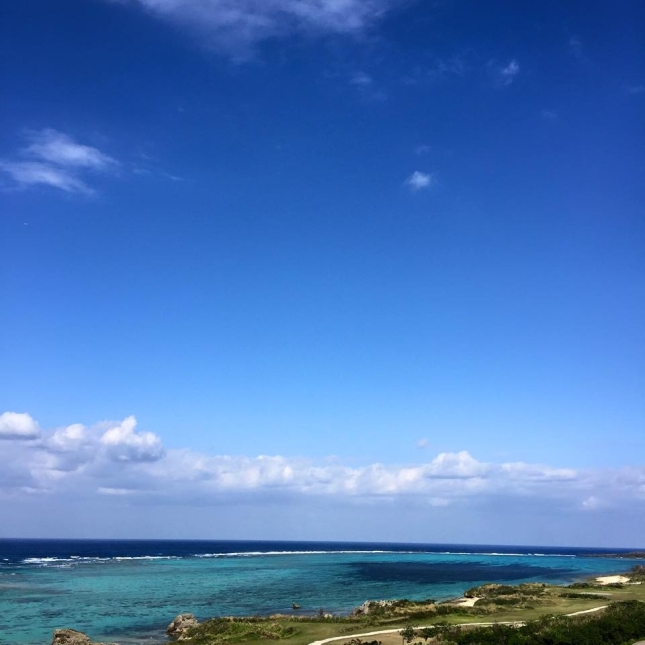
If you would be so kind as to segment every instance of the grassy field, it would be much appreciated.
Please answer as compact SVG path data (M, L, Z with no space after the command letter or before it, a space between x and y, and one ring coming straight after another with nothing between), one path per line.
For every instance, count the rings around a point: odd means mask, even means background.
M373 606L367 615L339 618L323 618L288 616L240 619L215 619L204 623L190 634L192 639L184 642L194 645L271 645L271 641L286 641L284 645L308 645L314 641L341 636L333 645L359 645L350 642L353 637L376 631L394 629L394 633L360 637L363 642L378 640L384 645L404 645L399 631L409 626L420 627L441 623L464 625L476 623L506 622L531 620L547 615L570 614L625 600L637 600L645 602L645 582L636 574L632 580L638 580L640 584L601 586L591 581L582 586L578 584L570 587L542 585L487 585L471 590L470 594L479 598L473 607L460 607L454 603L443 603L400 601L390 606ZM413 639L413 643L423 642L423 638L418 636Z

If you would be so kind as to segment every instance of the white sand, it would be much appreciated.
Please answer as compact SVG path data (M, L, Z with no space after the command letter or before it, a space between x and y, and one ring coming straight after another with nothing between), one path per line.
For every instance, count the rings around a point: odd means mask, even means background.
M621 575L615 575L613 576L606 576L596 577L595 579L600 585L604 585L622 583L629 583L629 578L625 576Z

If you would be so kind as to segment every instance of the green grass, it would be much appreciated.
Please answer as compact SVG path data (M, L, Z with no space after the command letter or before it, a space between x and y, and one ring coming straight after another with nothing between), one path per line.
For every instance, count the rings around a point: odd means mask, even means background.
M308 645L314 641L334 637L347 636L348 642L353 635L388 629L402 629L410 624L419 627L439 622L455 625L483 622L531 621L547 615L568 614L593 608L619 601L638 600L645 602L645 584L614 586L600 586L590 582L583 586L579 585L568 587L541 585L521 585L517 586L485 585L468 592L482 598L471 608L462 608L446 603L435 604L430 601L400 601L389 607L364 616L327 619L323 618L290 616L237 619L223 618L207 621L191 633L191 640L185 642L194 645L270 645L272 641L285 641L284 645ZM400 635L367 637L362 640L382 640L385 645L401 644ZM337 645L343 645L345 641L340 640Z

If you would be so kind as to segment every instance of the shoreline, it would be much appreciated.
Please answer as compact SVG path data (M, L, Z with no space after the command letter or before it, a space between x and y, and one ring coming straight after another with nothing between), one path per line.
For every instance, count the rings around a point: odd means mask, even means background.
M35 580L73 580L76 576L66 574L67 570L83 569L98 585L103 577L102 570L109 571L114 580L121 580L129 585L132 579L132 587L125 587L128 592L141 586L144 581L155 589L160 580L188 572L191 581L194 571L214 574L222 568L226 570L270 570L277 567L304 566L299 576L312 584L303 588L303 596L291 582L281 588L255 593L252 577L247 579L244 588L240 585L245 579L241 576L238 585L240 592L246 596L246 607L241 606L237 596L228 597L213 594L213 604L196 601L172 586L168 587L157 610L141 612L137 604L123 605L123 613L117 603L106 613L107 621L87 616L83 622L77 622L77 610L71 605L60 621L42 620L32 611L31 629L24 620L22 625L16 624L18 642L35 644L47 643L53 627L78 626L105 641L116 640L120 643L168 643L162 633L176 611L193 611L204 621L213 616L235 615L234 620L253 620L267 621L280 612L279 620L313 622L316 618L318 602L333 614L335 620L342 624L336 625L335 630L350 627L352 610L363 598L408 598L421 599L433 595L441 609L479 609L479 599L466 598L468 579L485 580L489 575L494 580L508 573L511 580L508 585L520 584L517 576L533 572L544 575L544 583L562 590L571 583L582 582L593 575L594 579L616 571L624 572L637 561L619 560L581 560L586 554L578 554L578 562L538 558L536 553L503 554L499 548L481 549L489 554L504 556L521 555L529 558L509 557L478 557L481 553L443 553L437 558L416 557L406 549L407 556L395 557L378 555L356 558L341 554L328 560L314 557L302 558L295 554L291 560L285 552L259 553L255 544L250 544L247 556L266 555L248 560L239 560L240 566L233 560L204 559L204 568L188 554L188 548L182 547L184 551L172 555L178 561L156 562L170 557L170 553L152 551L150 546L144 545L146 553L142 555L135 550L128 550L125 557L116 548L95 553L80 554L73 544L67 554L61 549L58 553L40 552L26 546L24 555L16 565L7 561L6 567L15 567L16 575L22 575L21 569L34 572ZM362 583L360 577L354 578L353 569L347 569L346 564L367 562L366 574L379 573L382 569L392 577L398 570L390 571L390 562L396 563L404 575L418 562L421 567L419 581L428 579L427 583L408 582L405 576L401 580L393 577L373 585ZM339 563L345 568L347 579L352 581L352 587L345 589L337 588L332 584L320 586L315 581L316 572L307 568L312 563L319 567L328 562L335 566ZM93 556L101 558L101 569L85 559ZM302 605L303 609L292 613L291 606L293 601ZM485 617L465 616L463 620L489 620ZM142 588L136 599L146 600L146 591ZM207 556L211 553L210 545L201 549ZM119 550L129 549L128 545L116 544ZM235 552L241 556L239 545L235 544ZM606 592L605 588L596 588L598 594ZM299 544L296 552L306 554ZM196 554L198 550L191 548L189 553ZM7 577L3 580L8 583L14 580ZM91 607L101 607L98 602ZM354 623L354 627L364 628ZM399 560L405 564L398 565Z
M295 633L294 625L309 629L302 630L313 634L317 631L332 631L323 637L302 640L296 645L324 645L331 642L342 641L356 645L364 638L393 635L400 639L403 628L415 630L430 629L442 624L475 627L498 624L520 626L541 616L552 615L572 617L596 613L607 609L612 603L635 599L645 603L645 566L637 565L627 574L623 573L588 577L584 580L566 585L549 585L545 583L522 583L514 585L492 583L469 589L463 596L440 602L429 599L425 601L393 600L367 601L352 611L349 616L341 617L321 613L318 619L301 615L281 615L214 618L199 625L192 615L180 615L176 620L187 619L191 622L186 629L175 631L172 635L186 642L211 642L201 638L211 633L221 638L217 643L226 643L226 634L235 632L235 627L251 628L248 637L231 636L231 642L258 645L257 631L263 631L252 627L263 623L290 627L289 638ZM490 620L481 619L489 614Z
M520 625L536 617L527 608L519 604L515 610L516 618L508 619L508 612L494 611L490 620L482 620L481 605L495 601L496 594L501 594L502 598L497 597L497 602L507 602L510 596L534 593L538 596L547 594L549 601L568 597L582 604L596 602L595 606L566 611L566 603L559 607L545 605L549 613L570 617L598 612L607 608L609 604L621 598L620 593L634 588L645 602L645 565L636 565L632 571L582 578L569 584L521 583L514 585L490 583L468 590L461 596L439 601L424 601L392 600L368 601L348 612L341 615L305 613L294 607L294 613L213 617L199 623L192 614L180 614L172 623L183 617L190 617L187 623L165 639L148 638L147 642L156 645L179 642L192 643L186 636L192 628L220 622L232 625L263 624L304 627L314 631L319 627L334 630L335 634L293 645L324 645L331 642L397 634L414 618L418 618L415 628L429 628L446 621L455 626ZM236 645L259 645L257 638L234 640ZM115 645L139 642L137 637L117 639ZM418 614L431 609L437 613L423 620ZM371 620L383 629L360 629L361 625L369 626ZM390 627L380 624L387 621L398 623ZM83 645L102 645L88 640ZM396 613L401 606L409 613ZM642 579L631 579L640 575Z

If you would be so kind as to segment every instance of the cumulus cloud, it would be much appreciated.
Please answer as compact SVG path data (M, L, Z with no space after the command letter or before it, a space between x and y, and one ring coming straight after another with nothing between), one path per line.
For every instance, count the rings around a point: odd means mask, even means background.
M419 171L414 171L405 181L406 184L413 193L424 189L430 188L435 182L434 176L432 174Z
M137 423L134 416L130 416L121 422L107 429L100 439L100 443L104 446L112 459L119 461L155 461L161 458L164 452L160 437L150 432L137 433L135 430Z
M38 131L28 131L25 135L28 145L19 150L18 154L10 158L0 159L0 171L9 177L14 187L24 189L36 186L47 186L71 193L93 194L94 190L87 182L85 175L90 171L103 173L119 165L116 160L94 147L78 143L66 134L48 128Z
M40 429L37 423L29 414L12 412L7 411L0 415L0 439L27 440L37 439L40 435Z
M198 31L205 36L211 46L227 51L240 59L246 57L258 43L272 38L288 36L295 33L358 35L377 21L393 6L402 0L123 0L129 4L138 5L155 16Z
M50 449L55 452L65 452L76 451L87 442L88 438L87 430L83 424L73 424L57 430L49 438L47 444Z

